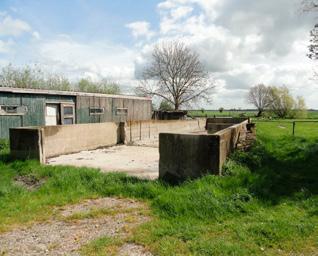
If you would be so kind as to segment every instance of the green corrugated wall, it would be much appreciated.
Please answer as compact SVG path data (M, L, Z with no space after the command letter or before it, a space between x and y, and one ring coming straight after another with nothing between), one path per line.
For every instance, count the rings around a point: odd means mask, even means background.
M26 106L28 110L25 115L0 115L0 138L9 139L9 130L10 128L26 126L40 126L45 124L45 106L46 102L75 102L75 98L66 96L59 96L30 94L26 94L6 93L0 92L0 105L9 105Z
M76 101L76 111L77 123L88 123L111 122L109 121L118 122L123 122L133 120L147 120L151 119L152 110L151 109L151 101L147 100L120 98L99 97L81 96L77 96ZM104 108L104 114L100 115L89 115L89 108L91 107ZM116 115L117 108L127 108L128 112L127 116L122 116Z
M45 103L54 103L71 102L76 103L75 107L76 123L91 123L110 122L112 121L117 122L121 122L133 120L147 120L151 119L151 101L145 100L121 98L100 97L84 96L68 96L33 94L26 94L14 93L0 92L0 105L12 105L25 106L29 109L25 115L17 116L10 116L0 115L0 138L9 138L9 128L28 126L40 126L45 124ZM89 115L89 107L95 107L104 108L104 114L100 115ZM116 115L116 108L127 108L128 112L127 116Z

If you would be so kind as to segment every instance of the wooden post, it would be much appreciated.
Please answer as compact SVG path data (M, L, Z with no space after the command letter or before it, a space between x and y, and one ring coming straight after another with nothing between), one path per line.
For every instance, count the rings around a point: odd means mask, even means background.
M132 142L132 121L130 120L129 124L130 122L130 142Z
M297 122L293 121L293 137L295 134L295 127L296 123Z

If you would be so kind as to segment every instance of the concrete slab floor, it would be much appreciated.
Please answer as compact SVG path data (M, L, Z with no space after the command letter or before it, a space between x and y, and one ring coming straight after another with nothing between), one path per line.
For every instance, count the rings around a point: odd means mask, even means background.
M154 179L158 178L159 174L159 151L158 147L133 146L121 145L100 149L89 151L83 151L78 153L63 155L53 158L48 159L47 164L52 165L66 165L82 167L87 167L100 168L104 172L123 172L129 175L136 176L141 178Z

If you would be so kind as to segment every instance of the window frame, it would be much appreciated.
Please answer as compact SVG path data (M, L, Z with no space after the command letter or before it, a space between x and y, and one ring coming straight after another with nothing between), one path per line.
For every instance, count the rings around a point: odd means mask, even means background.
M72 119L72 124L75 124L75 104L69 103L62 103L60 104L61 108L61 124L64 125L72 125L70 124L65 124L64 119ZM66 107L71 107L73 111L72 110L73 114L71 115L67 114L66 116L64 113L64 108Z
M128 116L128 108L118 108L117 106L116 111L116 116ZM118 113L122 111L123 111L123 113Z
M89 115L92 116L99 115L103 115L105 112L105 108L103 107L89 107ZM103 111L99 113L91 113L92 108L93 109L100 109Z
M0 116L22 116L26 115L26 114L28 111L28 107L23 105L22 106L20 105L1 104L0 107ZM16 108L17 112L15 113L9 113L5 110L2 109L2 107L12 107ZM19 108L22 109L23 107L24 111L19 112Z

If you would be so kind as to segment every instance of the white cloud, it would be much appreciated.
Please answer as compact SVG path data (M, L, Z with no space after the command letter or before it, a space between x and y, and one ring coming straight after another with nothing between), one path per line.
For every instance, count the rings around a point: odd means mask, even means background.
M32 34L32 35L35 39L39 40L41 37L39 33L40 32L34 31Z
M137 22L130 23L125 26L130 29L131 29L132 35L136 38L141 37L145 37L148 39L149 39L154 36L154 32L150 30L150 23L143 21L135 21Z
M315 21L308 17L297 15L299 4L296 0L277 0L257 1L231 0L166 0L157 5L160 17L160 31L151 43L144 43L139 46L147 51L141 51L141 55L136 63L137 71L143 66L153 44L165 40L178 39L183 41L200 54L201 59L208 71L212 73L217 80L222 82L222 86L213 97L215 101L211 107L243 107L247 106L244 95L251 86L261 82L276 85L287 85L294 94L305 96L309 106L318 108L318 101L313 99L318 97L318 91L315 82L309 79L312 75L312 62L306 57L309 33ZM314 91L315 97L310 94Z
M0 36L19 36L24 33L29 32L32 30L30 26L27 22L24 21L19 19L15 19L8 15L4 15L2 20L0 20Z
M11 40L6 41L0 40L0 53L3 54L7 54L12 52L13 50L12 48L14 44L15 43Z
M77 79L80 77L89 76L94 79L102 77L106 77L113 80L123 81L132 80L134 79L134 63L135 55L134 51L118 45L113 45L106 42L83 43L75 41L71 37L61 36L54 40L39 43L38 47L39 52L34 53L39 56L40 64L55 72L62 73L73 79Z
M189 6L182 6L172 10L171 13L172 18L176 19L175 20L185 17L190 14L193 10L193 8Z

